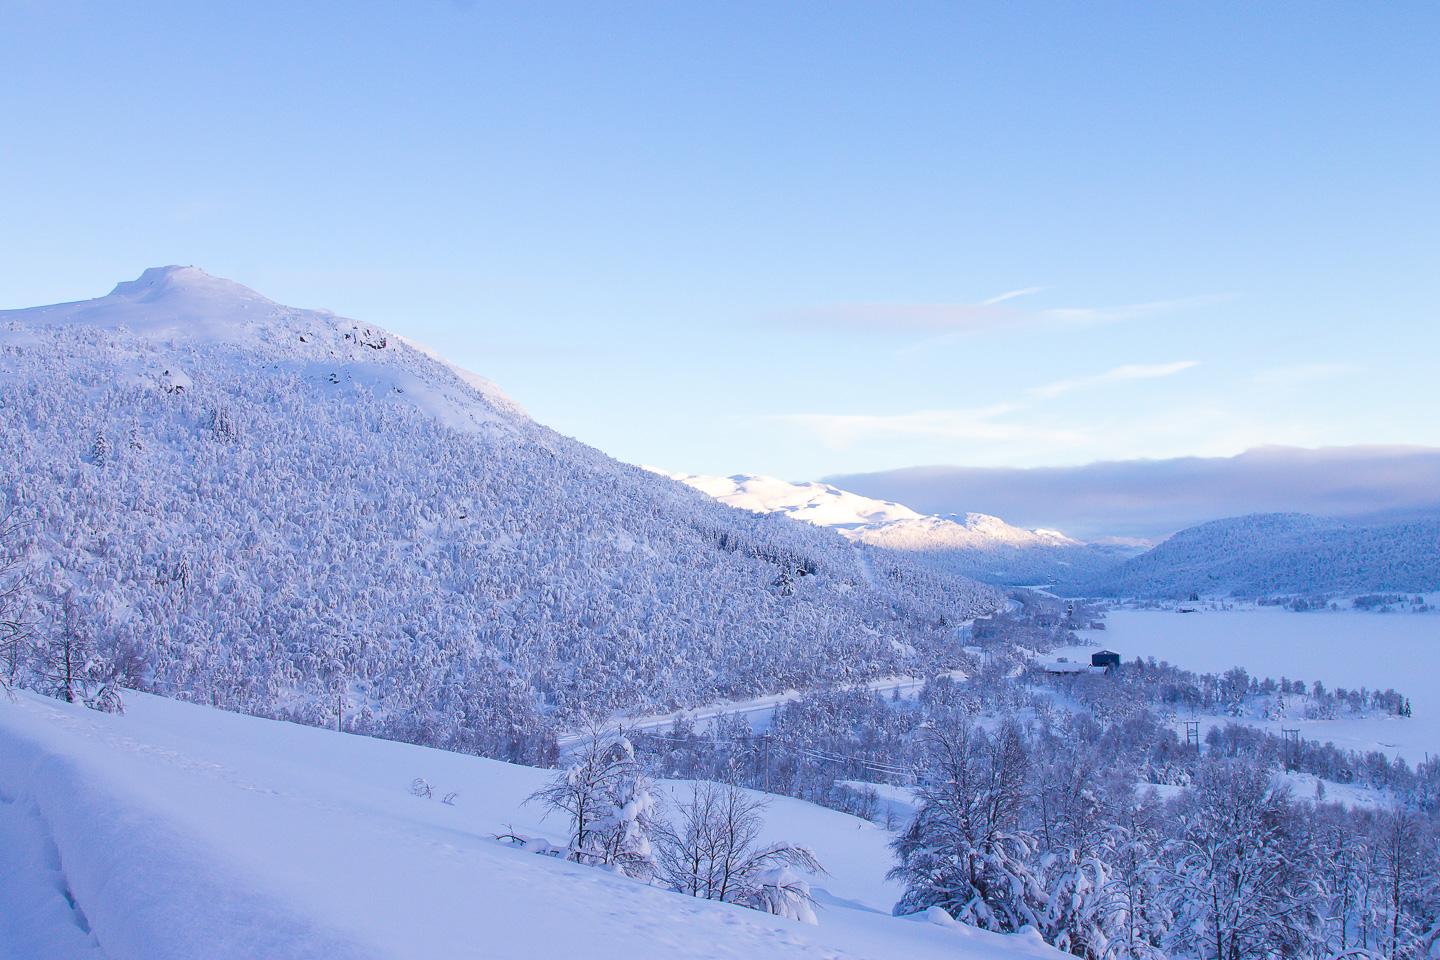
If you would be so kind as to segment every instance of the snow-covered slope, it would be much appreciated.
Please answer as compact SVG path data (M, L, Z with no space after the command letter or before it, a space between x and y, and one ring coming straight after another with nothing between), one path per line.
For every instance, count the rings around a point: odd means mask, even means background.
M762 513L780 513L818 525L847 529L890 522L922 519L921 515L900 504L863 497L820 482L795 483L765 476L739 474L727 477L677 473L668 475L736 508Z
M1053 530L1019 528L986 513L924 515L893 501L875 500L820 482L794 483L769 477L742 474L726 477L686 474L667 474L733 507L763 513L778 513L839 530L853 540L906 553L931 567L1001 584L1029 584L1073 579L1107 569L1136 552L1132 547L1084 543Z
M1283 594L1328 595L1395 590L1417 592L1440 589L1440 517L1392 522L1357 522L1299 514L1260 514L1220 520L1183 530L1153 549L1096 578L1071 580L1066 592L1086 595L1184 598L1190 594L1260 596Z
M133 694L126 716L110 716L22 693L17 699L0 698L0 958L7 960L305 960L580 957L622 960L706 958L921 958L983 960L1062 957L1031 935L1004 936L887 915L899 891L883 875L890 865L889 834L870 823L794 800L775 798L766 814L763 838L810 845L830 874L817 879L818 927L664 891L608 872L523 852L492 839L506 830L563 841L565 826L522 801L554 772L239 715ZM437 791L431 800L412 796L407 787L420 776Z
M59 598L71 596L80 635L132 686L246 711L510 757L534 756L546 732L586 711L662 709L837 681L941 669L958 657L961 622L1001 602L993 589L854 545L816 526L733 511L678 483L614 460L534 422L487 381L456 370L392 333L328 313L289 308L191 267L166 267L86 302L0 313L0 464L0 499L31 521L30 562L41 597L32 616L53 636Z

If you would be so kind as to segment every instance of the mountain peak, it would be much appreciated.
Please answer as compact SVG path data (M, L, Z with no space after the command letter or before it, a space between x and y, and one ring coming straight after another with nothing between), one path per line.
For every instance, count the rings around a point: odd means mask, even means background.
M301 375L318 376L337 384L342 369L346 380L387 395L401 396L453 428L467 430L529 416L492 382L453 365L429 349L383 329L321 310L294 308L276 302L239 283L213 275L191 264L148 267L136 279L117 283L109 294L88 300L0 311L0 343L10 335L32 343L40 330L51 329L64 336L77 330L101 331L124 340L134 368L149 370L137 356L147 350L160 350L165 356L150 373L173 382L179 350L209 346L241 347L248 357L264 356L271 363L282 362ZM486 401L476 406L475 392Z
M108 295L88 300L0 312L0 318L24 323L78 325L110 330L125 329L137 335L169 339L233 341L253 336L256 330L290 318L315 319L332 316L323 311L303 311L286 308L239 283L210 274L195 266L170 265L147 268L137 279L118 283Z
M151 303L176 295L196 296L213 301L229 299L270 304L271 301L251 289L231 280L214 276L194 265L169 265L147 268L137 279L118 283L110 293L109 297Z

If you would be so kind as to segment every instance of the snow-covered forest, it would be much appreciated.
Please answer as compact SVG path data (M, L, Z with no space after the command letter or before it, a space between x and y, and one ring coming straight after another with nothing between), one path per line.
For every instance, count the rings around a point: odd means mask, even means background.
M1184 598L1191 595L1264 597L1287 593L1309 596L1390 591L1421 592L1440 588L1440 518L1432 514L1397 520L1350 521L1300 514L1259 514L1214 521L1181 531L1154 548L1105 572L1088 574L1078 571L1059 588L1067 593L1087 596Z
M21 684L54 685L49 651L71 643L92 687L112 683L237 710L515 759L545 760L549 732L586 714L677 706L953 665L962 623L1000 603L994 590L850 544L828 530L729 509L674 481L628 466L532 422L493 388L374 328L325 314L286 308L191 267L154 270L97 301L0 314L0 459L13 467L0 477L0 496L19 523L30 590L31 655L17 646L0 666Z

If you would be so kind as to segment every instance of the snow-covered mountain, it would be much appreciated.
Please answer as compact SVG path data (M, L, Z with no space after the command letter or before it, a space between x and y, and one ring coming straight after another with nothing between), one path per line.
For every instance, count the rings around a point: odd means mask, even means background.
M724 477L677 473L666 473L671 477L697 489L733 507L760 513L780 513L815 524L844 530L890 522L922 519L921 515L898 503L873 499L841 490L828 484L816 482L794 483L770 477L740 474Z
M625 464L537 424L489 382L457 370L395 334L322 311L293 309L190 266L153 269L94 301L0 312L0 463L0 500L30 521L29 561L40 596L31 614L44 638L58 636L66 608L73 633L131 686L239 710L496 755L529 756L552 728L589 711L669 708L810 685L945 667L958 656L958 624L1001 603L993 589L854 544L812 525L733 511L673 481Z
M1095 577L1068 582L1064 591L1080 595L1184 598L1194 593L1204 596L1342 595L1378 591L1424 592L1440 588L1440 517L1413 518L1398 522L1345 520L1292 513L1252 515L1218 520L1183 530L1149 551Z
M979 513L924 515L893 501L872 499L820 482L794 483L769 477L741 474L725 477L685 474L667 474L733 507L761 513L777 513L836 529L855 541L903 552L930 567L1001 584L1034 584L1087 576L1108 568L1139 551L1132 546L1085 543L1054 530L1017 528L997 517Z

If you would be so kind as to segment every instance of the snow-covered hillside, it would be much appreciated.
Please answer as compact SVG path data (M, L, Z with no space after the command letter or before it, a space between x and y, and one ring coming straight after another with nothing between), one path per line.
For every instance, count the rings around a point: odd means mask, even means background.
M669 708L832 682L917 673L953 665L963 641L960 623L1001 603L993 589L855 545L813 525L733 511L667 478L621 463L535 423L490 383L449 366L390 332L323 312L289 308L191 267L155 268L93 301L0 313L0 463L0 499L29 521L28 562L39 593L31 617L46 642L66 631L104 671L130 686L256 713L495 755L534 757L552 730L585 712Z
M1088 576L1111 567L1136 552L1133 548L1104 544L1087 544L1054 530L1018 528L994 516L978 513L926 516L895 502L869 498L820 482L794 483L769 477L742 474L726 477L686 474L667 474L733 507L761 513L779 513L838 530L859 542L905 552L930 567L1000 584L1033 584Z
M133 694L125 716L109 716L23 693L13 700L0 695L0 958L7 960L347 960L351 958L695 958L929 958L1009 960L1062 957L1029 933L1006 937L965 927L888 916L900 888L883 876L891 864L890 834L872 823L794 800L775 797L765 814L763 837L808 845L829 872L816 880L819 926L673 893L595 868L529 854L493 839L508 830L562 841L567 827L524 799L554 775L549 771L249 717ZM414 797L408 788L417 776L434 785L435 797Z
M1193 594L1216 596L1331 595L1395 590L1417 592L1440 589L1440 516L1396 522L1358 522L1300 514L1260 514L1220 520L1183 530L1149 551L1095 577L1069 580L1064 590L1078 595L1183 598Z

